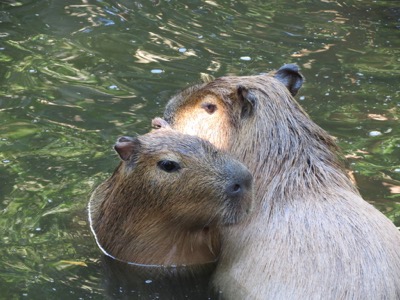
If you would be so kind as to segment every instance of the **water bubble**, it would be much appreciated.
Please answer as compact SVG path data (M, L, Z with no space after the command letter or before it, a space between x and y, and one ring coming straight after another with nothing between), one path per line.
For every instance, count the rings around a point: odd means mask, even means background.
M382 135L383 134L379 131L371 131L370 133L369 131L369 136L374 137Z
M144 283L148 284L152 283L152 280L149 279L144 281L146 282Z
M181 53L183 53L187 51L187 49L183 47L181 48L180 48L177 50Z
M151 73L156 74L160 74L164 72L164 70L160 69L153 69L152 68Z
M302 101L305 100L305 96L300 96L299 99L300 100Z
M240 60L246 61L250 61L251 59L251 57L247 56L244 56L240 57Z

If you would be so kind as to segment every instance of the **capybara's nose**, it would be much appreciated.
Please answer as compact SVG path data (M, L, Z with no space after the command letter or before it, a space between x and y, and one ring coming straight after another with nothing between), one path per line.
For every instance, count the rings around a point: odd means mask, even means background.
M252 188L252 183L253 179L251 173L243 166L238 167L240 168L236 167L233 171L232 174L231 179L226 189L226 193L228 197L233 198L239 198L245 196L246 194L251 192Z

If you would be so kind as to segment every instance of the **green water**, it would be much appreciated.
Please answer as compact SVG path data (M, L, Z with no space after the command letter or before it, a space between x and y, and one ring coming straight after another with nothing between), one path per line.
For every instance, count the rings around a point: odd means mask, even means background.
M110 174L118 161L111 147L118 136L140 134L150 130L150 120L155 116L160 116L169 97L189 84L199 82L203 76L250 75L271 70L289 62L297 63L307 79L297 98L313 119L337 138L349 160L348 164L364 197L400 226L400 4L396 1L329 1L245 1L154 0L150 1L110 0L1 0L0 8L0 299L103 299L114 293L115 298L169 299L167 291L137 293L118 288L118 283L110 283L102 263L102 256L91 235L86 216L86 206L91 190ZM136 279L147 285L154 283L144 277Z

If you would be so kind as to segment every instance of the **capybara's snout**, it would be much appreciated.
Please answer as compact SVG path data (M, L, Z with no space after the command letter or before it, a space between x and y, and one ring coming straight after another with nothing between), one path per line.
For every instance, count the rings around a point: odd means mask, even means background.
M228 198L234 200L239 200L244 197L246 197L250 195L252 191L252 187L253 179L251 174L243 165L239 165L232 169L230 179L225 191Z
M231 162L226 165L226 186L224 190L227 202L225 204L227 209L222 219L222 224L229 225L236 224L245 218L251 210L253 202L253 177L249 170L242 164L238 162Z

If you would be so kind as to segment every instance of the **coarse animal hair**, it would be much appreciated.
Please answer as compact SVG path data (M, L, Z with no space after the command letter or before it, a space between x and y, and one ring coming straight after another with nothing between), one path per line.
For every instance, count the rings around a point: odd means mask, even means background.
M89 202L89 218L92 230L101 249L108 255L123 261L148 265L188 265L205 264L215 261L219 253L219 228L237 223L244 219L251 207L252 195L252 175L242 164L215 148L209 142L168 129L161 129L136 138L124 137L118 139L115 148L122 161L109 179L102 183L93 193Z
M276 72L254 76L232 76L219 78L211 82L190 87L172 98L166 106L164 118L174 129L209 140L219 148L226 150L247 166L254 176L255 200L253 213L247 221L223 230L221 255L214 278L214 283L226 299L400 299L400 233L390 220L363 199L346 174L338 157L338 149L333 138L311 120L293 97L304 80L296 65L285 65Z

